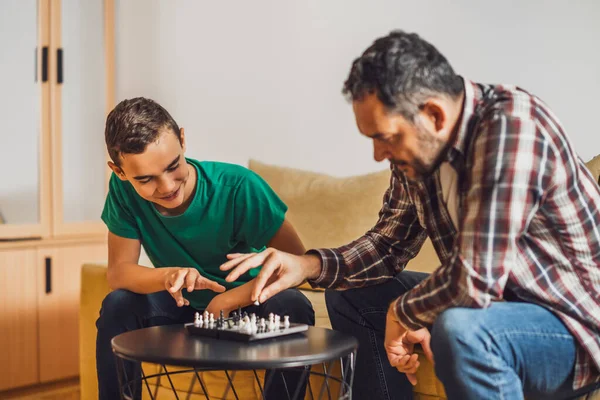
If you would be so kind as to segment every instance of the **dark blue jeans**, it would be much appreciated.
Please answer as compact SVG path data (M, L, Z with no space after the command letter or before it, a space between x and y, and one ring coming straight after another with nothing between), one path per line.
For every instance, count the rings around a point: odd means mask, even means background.
M552 312L531 303L501 302L484 309L450 308L438 316L432 328L431 346L434 354L436 374L443 383L449 399L523 399L523 393L529 398L565 399L594 390L598 385L587 387L576 393L571 389L576 352L576 345L573 337L562 322ZM405 377L389 364L384 347L386 313L390 302L418 284L427 274L405 271L386 283L365 288L342 291L327 291L325 295L329 314L333 328L354 335L359 341L353 390L353 398L374 400L385 399L413 399L412 386Z
M99 317L96 323L97 329L96 358L100 400L112 400L120 398L115 358L110 343L113 337L125 332L146 327L193 322L196 310L190 307L178 307L172 297L165 291L146 295L138 294L125 290L115 290L106 296L102 304ZM311 304L301 292L295 289L288 289L273 297L259 306L250 305L242 310L266 317L270 313L290 316L290 321L314 326L314 312ZM300 381L302 372L296 369L284 371L285 383L280 374L268 370L265 380L271 379L268 392L264 394L267 399L287 399L285 384L289 388L291 396ZM139 363L125 362L125 372L128 377L139 376ZM137 393L141 393L141 381L138 386ZM307 385L305 380L302 384Z

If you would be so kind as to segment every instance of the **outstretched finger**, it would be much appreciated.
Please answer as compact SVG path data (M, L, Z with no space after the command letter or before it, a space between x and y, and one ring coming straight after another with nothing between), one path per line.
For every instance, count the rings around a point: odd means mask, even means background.
M263 264L266 256L265 252L261 253L255 254L245 259L230 272L225 279L228 282L233 282L237 280L239 276L245 273L249 270L257 267Z
M245 256L249 254L245 253L230 253L232 254L227 254L227 259L230 260L238 258L242 256Z
M196 281L197 283L196 287L200 289L207 289L211 290L215 292L223 292L227 289L226 288L220 284L214 281L208 279L202 276L199 276Z
M261 293L258 294L260 303L263 303L270 298L287 289L288 289L294 285L294 282L285 275L280 272L274 271L266 282L266 283ZM282 266L280 262L277 262L277 265L274 267L276 270Z
M271 278L275 271L280 265L279 260L271 255L265 260L261 269L255 280L253 289L252 290L251 300L256 301L257 299L260 303L264 303L268 298L266 293L263 293L263 290Z
M223 271L227 271L233 268L238 265L242 262L251 257L257 254L257 253L236 253L232 254L228 254L227 257L230 260L220 265L219 269Z

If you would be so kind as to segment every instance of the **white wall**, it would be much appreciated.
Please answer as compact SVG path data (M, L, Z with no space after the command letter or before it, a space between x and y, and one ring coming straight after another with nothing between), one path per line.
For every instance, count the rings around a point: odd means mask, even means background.
M580 156L587 160L600 152L600 136L596 131L597 95L600 91L600 26L597 22L600 12L600 1L527 0L481 1L475 0L429 1L373 0L257 0L253 1L141 0L117 0L116 63L118 100L138 96L152 97L169 110L180 125L186 128L190 157L246 164L249 158L343 176L379 170L388 167L372 161L370 142L358 134L350 107L339 93L352 61L376 38L396 28L417 32L435 45L450 61L457 72L470 79L493 83L514 83L528 89L549 103L566 127Z

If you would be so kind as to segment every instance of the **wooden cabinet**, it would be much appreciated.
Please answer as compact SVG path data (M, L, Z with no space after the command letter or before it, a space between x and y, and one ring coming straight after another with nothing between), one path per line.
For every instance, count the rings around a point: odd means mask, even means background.
M0 250L0 373L0 390L36 383L38 379L38 368L39 362L38 345L37 292L36 263L37 255L34 248L11 250Z
M79 374L78 318L79 308L81 265L87 262L104 262L107 258L107 247L104 237L91 238L61 239L0 244L0 391L17 387L52 381L75 376Z
M0 64L0 118L3 124L0 151L0 168L4 173L0 182L0 391L78 375L78 318L81 265L87 261L103 261L107 260L106 229L100 219L106 193L108 176L107 157L104 142L104 123L107 113L114 105L114 65L113 0L2 0L0 7L0 43L6 56Z
M37 304L39 328L39 340L40 382L46 382L79 375L79 351L78 340L80 284L81 280L81 265L87 261L98 261L107 259L107 249L105 244L73 244L39 248L37 252L37 279L38 291Z

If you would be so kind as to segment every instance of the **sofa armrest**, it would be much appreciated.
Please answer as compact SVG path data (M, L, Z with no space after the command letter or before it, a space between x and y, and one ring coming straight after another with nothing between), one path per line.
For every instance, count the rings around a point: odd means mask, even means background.
M103 300L110 291L106 277L107 265L97 264L83 264L81 272L81 285L80 300L79 323L79 346L80 354L79 358L80 368L80 383L81 399L86 400L97 399L97 383L95 350L96 346L96 328L95 323L98 317L101 306Z

